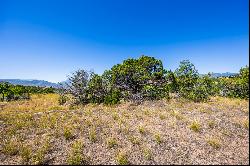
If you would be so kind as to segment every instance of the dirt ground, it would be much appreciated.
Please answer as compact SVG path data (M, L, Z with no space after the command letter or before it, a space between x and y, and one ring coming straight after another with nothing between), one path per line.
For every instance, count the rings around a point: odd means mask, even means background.
M154 164L195 164L199 165L216 164L249 164L249 102L244 100L215 97L208 102L204 103L197 103L186 101L179 101L175 99L145 102L139 105L131 103L125 103L114 106L94 105L92 104L84 106L60 106L57 101L58 97L55 93L46 95L38 95L32 96L32 100L24 101L0 102L0 165L15 164Z

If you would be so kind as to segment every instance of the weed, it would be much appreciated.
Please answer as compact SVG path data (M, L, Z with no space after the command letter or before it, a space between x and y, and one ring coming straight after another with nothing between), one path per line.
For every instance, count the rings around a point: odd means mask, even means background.
M181 120L184 119L183 115L182 115L177 111L172 111L170 114L176 118L177 120Z
M128 165L129 163L127 154L124 152L119 152L116 157L116 160L119 165Z
M112 148L118 145L118 144L115 138L110 137L110 138L107 139L107 144L109 148Z
M138 137L130 136L129 138L130 142L134 145L139 145L141 141Z
M249 129L249 120L248 119L244 119L242 123L244 128Z
M147 160L151 160L152 158L152 154L150 150L151 149L146 148L144 149L143 150L143 154L146 159Z
M149 116L150 115L150 111L149 110L145 110L144 113L145 115Z
M162 142L160 134L155 134L154 136L157 143L158 144L160 144Z
M216 124L215 123L214 121L209 121L208 124L209 128L214 128Z
M20 155L22 159L22 160L24 163L28 163L32 156L32 150L27 146L22 146L20 150Z
M67 159L67 163L70 165L80 165L85 164L86 161L83 155L78 153L77 154L73 154L69 155L69 157Z
M83 148L84 146L82 141L78 140L76 141L75 141L72 145L70 154L68 155L67 162L70 165L79 165L88 164L88 158L82 154Z
M2 151L4 154L11 155L15 155L19 153L20 144L17 139L12 139L3 143Z
M214 148L217 149L221 147L220 141L217 139L213 138L209 138L207 141L208 144Z
M89 132L89 138L91 142L96 142L97 140L96 132L95 128L91 128Z
M45 160L45 152L43 148L42 148L38 150L32 158L32 162L36 165L39 165L44 164Z
M138 129L141 134L145 134L145 128L143 126L139 126L139 128Z
M72 151L75 153L81 153L81 152L83 149L84 145L82 141L80 140L75 141L72 145Z
M199 111L202 113L204 113L211 114L212 112L213 111L203 108L202 107Z
M112 115L112 116L115 121L119 119L119 117L117 113L115 111Z
M68 127L65 127L64 130L63 134L66 140L72 139L74 136L72 132L72 129Z
M199 122L195 120L196 121L193 121L189 127L190 129L196 132L199 132L201 130L201 126Z
M159 115L159 116L161 120L167 119L166 118L166 116L162 114Z

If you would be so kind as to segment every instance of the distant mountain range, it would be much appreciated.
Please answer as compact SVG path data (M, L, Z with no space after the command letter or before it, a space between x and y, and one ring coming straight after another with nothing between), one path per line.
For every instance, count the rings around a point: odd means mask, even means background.
M233 73L228 72L224 73L212 73L212 76L215 77L225 77L237 75L239 73Z
M33 86L46 87L52 87L56 88L59 87L59 84L50 82L43 80L35 80L19 79L0 79L0 82L8 82L15 85Z
M219 77L227 77L236 75L239 73L233 73L227 72L225 73L211 73L211 76L216 78ZM202 76L206 74L200 74Z
M59 83L54 83L43 80L36 80L20 79L0 79L0 82L8 82L15 85L33 86L46 87L52 87L57 88L59 87ZM238 73L233 73L228 72L224 73L211 73L212 75L212 77L226 77L235 75ZM68 79L67 81L60 82L63 84L61 85L65 85L65 83L69 83ZM200 74L200 76L206 75L204 74Z

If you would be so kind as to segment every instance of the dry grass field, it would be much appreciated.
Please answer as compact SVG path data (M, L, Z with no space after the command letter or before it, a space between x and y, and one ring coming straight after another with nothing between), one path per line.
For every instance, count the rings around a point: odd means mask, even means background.
M197 103L185 101L177 101L176 99L145 102L139 106L132 103L123 103L116 106L92 105L73 107L68 105L62 106L58 105L58 95L54 94L46 95L34 95L31 100L24 101L0 102L0 164L110 164L249 164L249 102L244 100L215 97L206 103Z

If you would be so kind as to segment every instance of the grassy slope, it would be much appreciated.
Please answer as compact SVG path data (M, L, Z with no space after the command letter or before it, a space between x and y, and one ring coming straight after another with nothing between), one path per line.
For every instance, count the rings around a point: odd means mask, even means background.
M54 94L47 95L38 95L32 96L32 100L28 101L17 101L6 103L0 103L0 164L39 164L43 163L52 164L83 164L87 163L92 164L124 164L128 163L133 164L249 164L249 105L248 101L235 99L219 98L221 97L212 98L210 102L206 103L197 103L172 100L168 101L160 100L162 101L146 102L138 106L128 103L121 104L115 107L109 107L101 105L90 105L74 108L67 106L59 106L57 103L58 96Z

